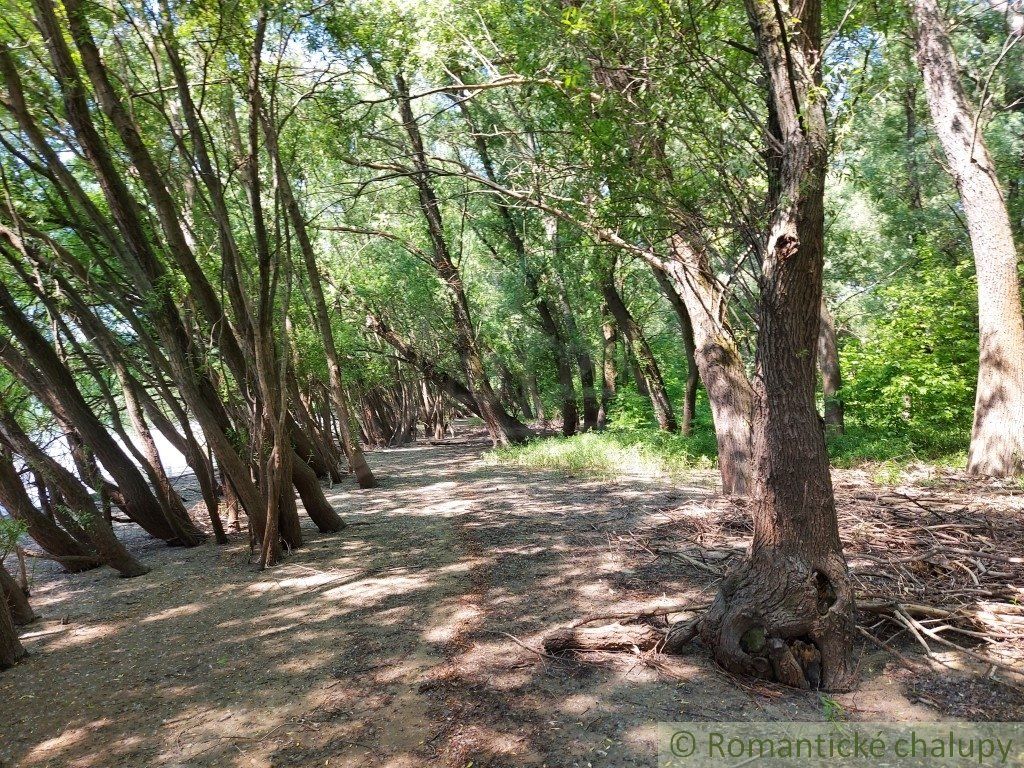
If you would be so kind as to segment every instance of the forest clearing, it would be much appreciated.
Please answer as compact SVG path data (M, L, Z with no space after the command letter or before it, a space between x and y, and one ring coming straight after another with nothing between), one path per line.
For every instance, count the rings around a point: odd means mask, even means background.
M1024 766L1024 0L558 0L0 0L0 766L350 766L735 768L770 757L777 764L834 765L853 738L855 766L921 766L956 757Z
M259 575L244 567L249 551L241 537L226 548L145 549L154 569L146 586L99 571L87 578L54 575L36 580L36 603L46 618L25 641L33 656L0 679L0 696L16 713L0 725L0 764L32 766L466 766L649 766L656 748L653 724L660 720L720 719L817 720L836 715L853 720L1013 719L1024 705L1024 690L987 679L985 665L938 645L930 666L913 646L902 649L915 660L911 670L895 655L867 642L857 653L863 682L855 692L830 697L727 678L697 649L679 657L620 648L564 659L540 657L544 635L588 616L633 616L671 604L705 605L715 590L721 550L742 551L750 526L732 515L724 526L713 472L697 472L683 485L650 478L574 479L491 465L479 459L488 442L477 440L370 454L380 490L336 489L327 496L353 524L340 534L316 535L278 569ZM846 544L854 573L870 586L874 571L898 571L884 537L870 531L864 547L849 516L874 511L868 499L904 494L940 511L971 512L971 520L990 514L1000 529L998 552L1020 550L1022 501L1006 506L999 489L967 499L956 482L930 489L879 486L855 471L837 473ZM922 539L916 548L942 585L963 583L949 554L925 556L933 543ZM1024 632L999 642L999 659L1024 664ZM667 541L701 565L652 551ZM1012 579L1019 583L1024 565L1015 565ZM913 593L906 602L937 596Z

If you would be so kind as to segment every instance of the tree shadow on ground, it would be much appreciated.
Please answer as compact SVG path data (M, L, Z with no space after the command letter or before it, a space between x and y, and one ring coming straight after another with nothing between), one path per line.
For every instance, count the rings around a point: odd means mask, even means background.
M656 663L629 654L582 662L548 660L535 653L543 633L582 616L657 599L707 601L709 575L667 560L635 563L625 543L637 527L656 523L681 504L699 504L710 496L706 477L695 477L694 485L592 481L486 466L478 459L483 443L380 451L370 456L383 485L367 492L342 485L327 492L351 525L340 534L324 535L306 527L307 544L270 572L254 571L244 534L225 547L173 550L147 544L144 555L155 570L144 578L124 581L105 571L51 578L38 586L36 604L48 620L28 629L29 660L0 677L0 766L460 766L648 766L656 763L655 723L670 720L821 719L822 709L816 694L753 694L731 683L701 653Z

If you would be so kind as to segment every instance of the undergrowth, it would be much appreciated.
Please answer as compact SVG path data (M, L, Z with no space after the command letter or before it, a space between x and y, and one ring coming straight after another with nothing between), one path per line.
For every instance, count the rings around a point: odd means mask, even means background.
M660 431L643 418L638 404L632 399L620 398L619 418L605 431L533 440L523 445L497 449L488 454L490 463L602 476L679 477L692 470L716 468L717 464L717 447L709 410L703 398L699 405L693 434L687 437ZM961 468L965 466L969 433L952 430L928 432L884 429L850 420L844 435L829 435L827 443L832 465L838 468L866 468L877 483L893 485L905 481L907 470L920 464L942 468Z

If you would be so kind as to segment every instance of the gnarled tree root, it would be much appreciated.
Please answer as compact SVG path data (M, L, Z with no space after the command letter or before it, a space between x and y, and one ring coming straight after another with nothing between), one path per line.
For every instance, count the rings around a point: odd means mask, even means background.
M813 564L802 557L777 551L761 551L750 555L732 569L723 580L718 596L701 623L701 639L711 648L717 662L728 671L748 675L802 689L848 690L856 679L851 661L855 628L853 592L842 556L828 553Z

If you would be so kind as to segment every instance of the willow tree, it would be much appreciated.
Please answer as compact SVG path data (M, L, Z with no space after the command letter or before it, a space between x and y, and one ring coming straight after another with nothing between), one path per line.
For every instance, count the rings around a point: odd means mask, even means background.
M823 271L824 197L828 141L821 81L822 30L820 2L811 0L790 4L788 15L777 14L774 4L748 0L746 6L768 88L771 131L768 162L773 209L762 262L754 391L752 476L753 540L743 560L729 571L701 628L702 635L722 667L803 688L846 689L853 681L854 598L840 539L826 446L815 404L815 351L818 342Z
M933 123L961 199L973 249L977 280L980 358L972 434L968 459L968 472L1005 478L1024 472L1024 325L1018 269L1019 261L1005 198L981 129L981 116L969 102L962 85L960 70L937 0L913 0L912 11L917 61L923 75L927 100ZM1024 31L1015 28L1007 44L1013 45Z

